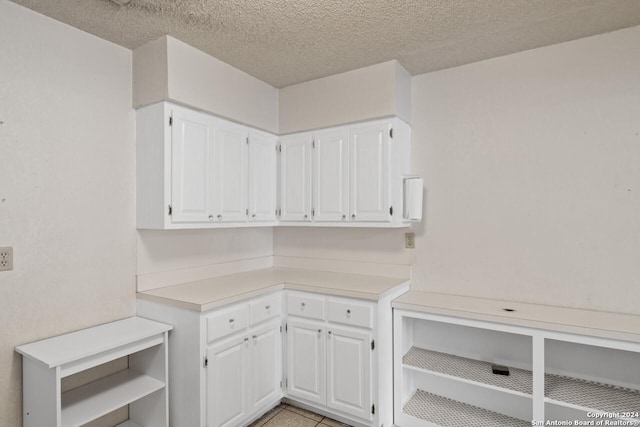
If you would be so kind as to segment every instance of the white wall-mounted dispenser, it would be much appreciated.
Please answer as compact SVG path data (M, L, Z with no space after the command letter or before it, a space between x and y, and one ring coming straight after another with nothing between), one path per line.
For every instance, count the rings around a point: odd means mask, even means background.
M420 222L422 219L423 189L423 179L416 176L408 176L403 178L403 218L406 220Z

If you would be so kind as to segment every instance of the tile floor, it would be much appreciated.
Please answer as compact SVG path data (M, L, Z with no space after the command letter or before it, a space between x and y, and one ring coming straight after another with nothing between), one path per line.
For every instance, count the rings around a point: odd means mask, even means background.
M348 425L309 411L284 403L282 403L271 410L249 426L250 427L340 427L348 427Z

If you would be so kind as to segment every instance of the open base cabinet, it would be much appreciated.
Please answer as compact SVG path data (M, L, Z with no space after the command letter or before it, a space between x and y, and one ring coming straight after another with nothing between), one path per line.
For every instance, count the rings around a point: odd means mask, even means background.
M510 325L414 311L394 309L395 425L403 427L439 426L455 427L465 425L496 427L501 426L560 425L640 425L640 343ZM508 375L500 375L493 372L493 365L508 367Z

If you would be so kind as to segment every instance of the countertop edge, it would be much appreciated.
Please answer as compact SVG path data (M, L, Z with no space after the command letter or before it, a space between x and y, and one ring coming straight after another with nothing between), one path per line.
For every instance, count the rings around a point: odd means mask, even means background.
M303 284L286 281L278 282L260 287L249 291L236 294L202 304L198 303L150 294L143 292L137 292L135 297L143 300L147 300L197 312L204 312L241 301L247 299L261 296L279 290L288 290L317 293L338 297L353 298L375 301L379 301L399 287L405 285L411 281L408 279L398 278L398 282L379 293L371 292L365 292L354 290L335 287Z
M601 329L572 324L560 323L540 320L536 320L492 314L432 306L422 304L393 301L391 306L395 309L399 309L423 313L450 316L466 319L486 321L507 325L511 325L556 332L570 333L591 336L608 339L614 339L638 343L640 343L640 334L634 334L629 332L606 329Z

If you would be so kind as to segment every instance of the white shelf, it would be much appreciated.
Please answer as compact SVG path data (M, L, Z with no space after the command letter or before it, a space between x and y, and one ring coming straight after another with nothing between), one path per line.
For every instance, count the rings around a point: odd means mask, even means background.
M579 408L588 411L615 412L616 413L638 411L640 408L640 390L636 390L563 376L545 374L545 394L547 401L558 405L568 404L573 408Z
M17 347L15 351L39 361L52 368L94 356L109 350L117 348L142 340L148 337L159 335L171 329L171 326L138 317L129 318L58 336Z
M461 379L482 386L487 386L521 396L530 397L532 393L532 372L527 370L514 368L510 368L510 376L494 375L491 368L491 363L424 349L414 346L403 356L403 364L405 368L443 376L456 379Z
M156 379L128 369L62 394L62 426L67 427L79 426L163 388L166 384Z
M117 427L139 427L143 426L168 427L167 413L168 403L167 377L168 333L172 326L138 317L134 317L20 346L15 350L23 355L23 408L25 420L24 425L32 427L73 427L83 425L126 405L132 404L129 408L129 416L138 422L129 421L122 423ZM129 368L64 393L60 394L62 378L112 361L122 357L128 357Z
M561 328L544 329L541 322L525 325L516 318L524 313L533 319L534 311L526 311L523 304L505 304L504 308L512 308L523 312L481 319L474 314L499 307L502 302L462 297L451 297L434 294L407 294L394 302L394 365L395 395L400 398L395 404L396 424L411 427L469 425L481 425L477 420L452 418L452 412L464 412L460 402L479 408L523 420L527 426L533 419L540 422L573 420L594 421L593 413L608 414L608 419L640 410L640 373L637 369L640 358L640 339L617 339L616 335L629 337L629 327L616 329L627 316L611 316L601 313L597 319L606 320L610 333L586 333L592 322L583 311L548 308L537 315L541 319L557 321L569 319L568 324L579 325L582 333L561 332ZM504 377L493 375L489 363L481 360L527 368L531 367L532 371L510 368L510 375ZM638 418L620 418L629 425L640 425ZM631 323L640 325L640 316L634 316ZM472 359L449 354L471 355ZM511 425L488 422L484 425ZM547 319L546 313L554 314Z
M531 425L531 421L525 421L510 417L491 411L446 398L430 393L418 389L403 407L403 412L408 415L439 426L448 427L473 426L474 427L522 427Z

